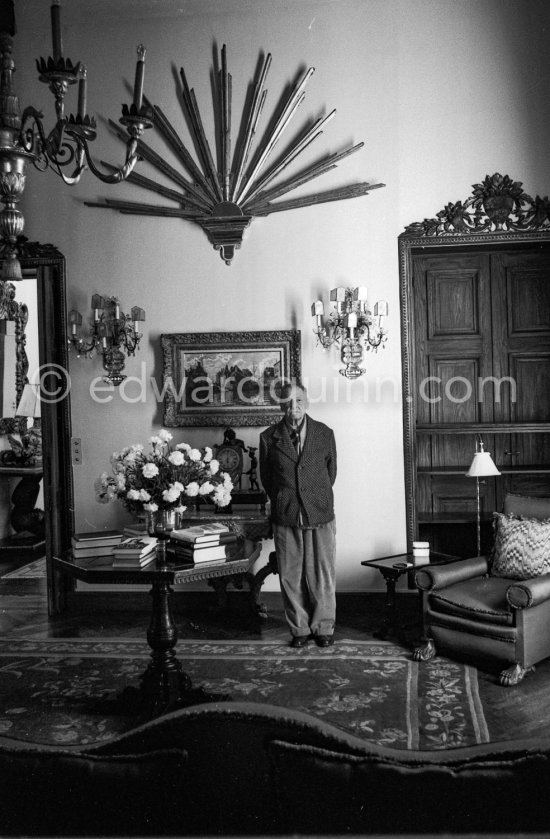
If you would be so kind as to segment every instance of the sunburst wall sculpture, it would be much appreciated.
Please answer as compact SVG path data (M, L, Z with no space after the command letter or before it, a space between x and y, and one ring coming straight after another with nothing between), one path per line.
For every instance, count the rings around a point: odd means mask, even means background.
M174 205L162 206L137 202L105 199L101 202L85 202L88 206L115 209L121 213L180 218L196 223L204 229L225 263L229 265L253 217L361 196L385 184L356 183L309 195L278 201L282 196L336 168L338 163L363 147L363 142L325 156L283 181L278 178L323 132L336 110L308 124L280 155L274 159L273 152L305 97L305 88L314 71L310 67L291 89L253 150L268 91L265 84L271 62L271 54L261 58L243 110L235 151L232 158L232 78L227 69L226 46L221 48L221 67L215 77L214 113L217 130L216 154L217 164L205 133L194 90L189 87L185 73L181 67L181 101L197 156L197 162L161 109L150 103L154 116L154 125L174 153L183 170L179 172L142 140L138 141L138 154L175 185L174 189L134 172L127 178L129 182L174 201ZM126 143L128 138L116 123L110 122L120 140Z

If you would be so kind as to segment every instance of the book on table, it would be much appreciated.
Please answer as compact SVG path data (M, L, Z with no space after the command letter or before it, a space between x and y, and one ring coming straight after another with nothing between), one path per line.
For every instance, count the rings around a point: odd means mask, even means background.
M171 540L192 544L211 543L218 543L221 537L231 533L230 528L225 524L218 522L207 522L174 530L171 534Z
M112 564L112 569L128 569L128 570L141 568L152 562L156 559L156 553L154 549L151 549L148 553L140 557L113 557Z
M112 556L118 543L102 546L81 547L73 544L72 552L75 558L84 558L106 556Z
M155 549L157 542L156 537L146 536L132 537L123 539L115 548L113 552L114 557L119 558L140 558L146 555Z
M96 546L101 546L116 545L122 540L123 536L122 531L112 530L107 530L103 531L81 532L72 534L72 543L73 547L82 548L88 548Z
M228 544L192 546L186 547L171 542L169 546L176 559L184 564L192 564L196 565L204 562L221 561L225 561L235 555L236 551L236 545L237 539Z
M137 522L132 524L124 526L123 533L124 537L140 537L144 535L148 535L148 531L145 522Z

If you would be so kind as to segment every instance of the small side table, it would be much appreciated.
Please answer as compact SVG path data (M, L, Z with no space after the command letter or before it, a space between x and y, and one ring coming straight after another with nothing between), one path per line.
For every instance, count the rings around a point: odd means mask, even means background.
M386 584L386 594L383 623L380 628L373 633L375 638L385 640L388 636L399 637L396 608L396 583L403 574L408 573L409 586L414 589L414 571L422 566L413 564L413 553L402 553L370 560L361 561L362 566L375 568L381 572ZM434 565L446 564L460 559L460 557L431 552L429 564Z

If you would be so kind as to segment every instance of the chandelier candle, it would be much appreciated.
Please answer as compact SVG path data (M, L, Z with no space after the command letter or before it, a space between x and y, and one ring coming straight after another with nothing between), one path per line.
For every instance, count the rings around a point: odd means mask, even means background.
M142 106L144 81L144 68L146 49L141 43L137 49L138 59L136 67L134 90L134 97L133 101L137 111L139 112Z
M60 18L60 0L53 0L51 7L52 44L54 61L57 62L62 56L62 44Z

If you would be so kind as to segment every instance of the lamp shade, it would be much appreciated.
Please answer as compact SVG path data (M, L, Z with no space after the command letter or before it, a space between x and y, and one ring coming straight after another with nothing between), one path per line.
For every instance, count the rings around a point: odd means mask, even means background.
M16 411L16 416L29 417L39 417L41 413L39 390L39 385L25 384L23 390L19 404Z
M501 474L494 463L489 452L482 451L475 454L469 469L465 474L469 477L480 477L497 476Z

